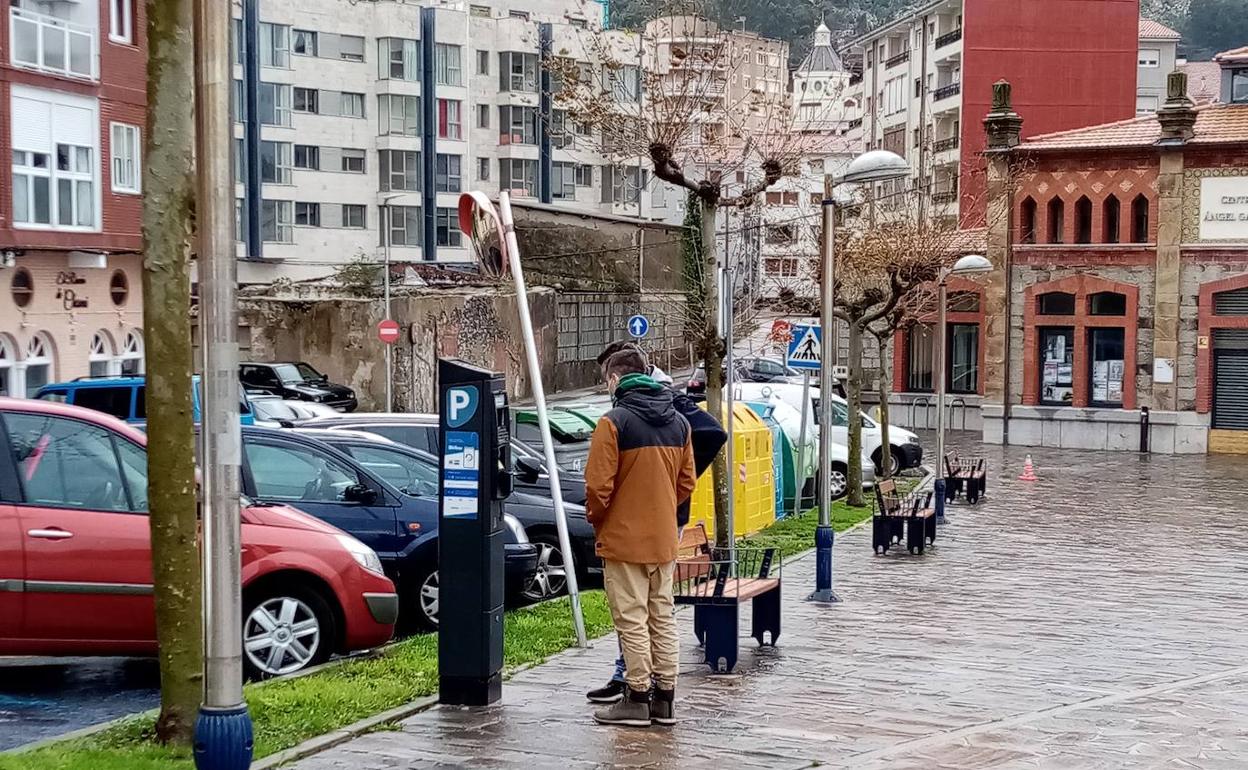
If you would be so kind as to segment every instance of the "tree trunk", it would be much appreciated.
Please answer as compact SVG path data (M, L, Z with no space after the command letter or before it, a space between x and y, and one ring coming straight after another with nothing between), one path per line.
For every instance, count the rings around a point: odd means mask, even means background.
M878 388L880 401L879 412L879 423L881 431L881 467L883 468L882 479L889 479L892 474L889 429L890 422L889 401L890 379L888 369L887 346L887 335L879 335L877 339L879 357L878 374Z
M142 280L144 301L149 522L162 705L155 729L161 742L189 745L202 693L201 563L198 542L192 407L192 355L190 309L190 239L194 223L193 105L192 0L147 0L148 69L147 131L142 222L145 254Z
M848 324L849 339L848 360L849 371L848 440L848 481L847 504L851 506L860 507L865 505L862 489L862 472L860 459L862 455L862 420L860 415L863 383L863 368L862 364L863 346L863 327L860 321L851 320Z
M722 299L719 292L715 230L717 206L701 200L701 231L700 246L702 250L704 293L706 300L704 311L707 315L706 334L701 346L707 381L707 411L721 421L724 417L724 387L732 380L722 371L725 351L718 319ZM712 466L716 547L728 548L732 534L729 525L728 485L733 481L727 462L727 451L720 451Z

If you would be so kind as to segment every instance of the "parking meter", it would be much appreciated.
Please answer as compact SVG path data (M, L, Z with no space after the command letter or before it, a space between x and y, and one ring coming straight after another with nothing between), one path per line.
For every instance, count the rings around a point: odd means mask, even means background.
M438 371L439 393L440 498L439 521L439 691L441 703L455 705L487 705L501 698L501 675L503 663L504 545L502 501L511 494L509 417L504 376L457 360L440 359Z

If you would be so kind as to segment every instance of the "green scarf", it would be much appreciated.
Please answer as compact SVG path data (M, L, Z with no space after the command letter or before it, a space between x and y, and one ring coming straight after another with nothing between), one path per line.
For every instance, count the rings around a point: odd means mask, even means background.
M648 375L637 373L625 375L621 378L614 394L614 398L618 398L628 392L636 390L644 390L657 391L662 390L662 386L658 382Z

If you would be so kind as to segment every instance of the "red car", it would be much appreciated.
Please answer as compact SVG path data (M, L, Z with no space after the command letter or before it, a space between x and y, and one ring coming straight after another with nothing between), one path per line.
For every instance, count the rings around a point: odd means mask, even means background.
M0 398L0 655L151 655L157 653L146 493L147 469L145 434L101 412L51 402ZM251 677L284 675L324 661L332 654L379 646L391 638L398 612L398 597L376 554L356 538L290 507L245 504L242 514L242 584L244 611L244 666Z

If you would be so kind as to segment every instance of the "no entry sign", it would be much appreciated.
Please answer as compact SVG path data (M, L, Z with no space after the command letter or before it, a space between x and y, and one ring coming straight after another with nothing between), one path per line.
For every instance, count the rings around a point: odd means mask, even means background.
M400 328L398 323L393 320L383 320L378 325L377 333L379 340L386 344L393 344L399 339L400 333Z

